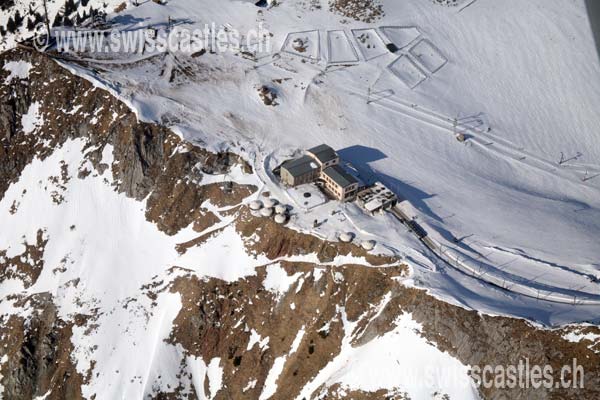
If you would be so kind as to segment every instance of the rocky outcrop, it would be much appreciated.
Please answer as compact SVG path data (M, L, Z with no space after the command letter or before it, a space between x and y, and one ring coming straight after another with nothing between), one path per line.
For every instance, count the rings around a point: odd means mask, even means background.
M235 154L225 152L217 154L186 144L176 135L164 127L137 121L136 116L124 104L89 82L71 74L44 55L22 49L16 49L0 55L0 82L5 82L10 73L3 66L12 60L31 64L28 78L15 77L7 84L0 84L0 200L11 184L18 181L24 168L35 159L44 160L70 139L83 139L86 144L78 176L62 176L52 177L53 184L66 190L71 179L85 179L91 174L101 174L110 166L105 164L104 155L108 149L113 177L108 183L125 196L140 200L146 199L146 217L167 234L174 234L190 224L200 232L219 220L206 218L211 214L200 207L207 198L217 205L237 204L257 188L226 182L222 184L199 185L206 173L226 173L234 166L241 163L244 170L251 171L249 165ZM7 298L17 310L32 310L21 316L0 316L1 358L0 384L4 387L3 398L28 399L48 394L48 399L81 399L81 386L88 378L77 373L72 364L71 326L86 322L86 318L64 322L57 315L52 295L44 293L32 297L11 296ZM24 250L21 254L8 256L5 249L0 249L0 285L12 280L20 281L26 289L35 284L44 266L43 253L48 239L40 228L35 243L23 242ZM35 103L45 124L32 132L25 129L21 121ZM19 202L14 202L10 213L19 213ZM62 202L57 192L56 203Z
M3 394L4 398L17 400L21 399L26 400L48 394L47 399L81 399L81 385L84 379L75 369L70 358L72 347L70 340L72 323L68 323L58 318L51 294L43 294L19 300L33 309L32 315L26 320L20 317L12 316L7 320L1 321L0 328L0 337L4 347L2 352L7 361L1 366L2 384L4 388Z
M43 259L44 249L47 241L42 230L38 230L36 238L36 243L31 243L23 242L24 251L20 254L9 257L5 250L0 250L0 282L12 279L20 280L25 288L32 286L37 280L43 268Z
M85 80L71 74L44 55L23 49L17 49L0 55L0 66L14 59L31 64L30 79L12 79L9 85L0 85L0 127L4 133L0 140L0 200L10 184L18 179L24 167L37 157L43 160L68 139L82 138L87 141L85 159L89 161L96 171L102 171L108 166L102 165L102 155L106 146L111 146L114 161L111 166L116 189L130 197L141 200L152 194L149 199L147 217L158 224L161 229L171 234L206 215L198 206L210 197L214 204L229 205L248 195L255 188L239 186L230 181L221 185L197 185L205 174L225 174L235 165L241 164L246 172L252 169L241 157L229 152L215 153L183 143L178 136L162 126L137 121L136 115L117 99ZM39 110L44 119L44 128L32 133L22 130L21 121L33 103L39 103ZM83 165L79 174L81 179L93 172ZM0 68L0 82L9 75L9 71Z
M541 329L519 319L487 316L436 300L422 291L398 285L396 278L407 274L402 267L386 268L368 268L352 266L320 268L307 263L282 263L289 276L296 274L302 276L284 294L278 295L264 288L267 267L258 269L257 276L231 283L214 279L201 280L191 275L177 278L168 289L181 295L183 306L175 321L170 341L183 347L190 354L208 361L218 356L224 369L223 389L216 398L256 399L260 394L269 371L278 357L287 357L278 381L276 399L296 398L305 385L340 352L344 333L341 310L345 312L348 321L357 323L353 338L353 346L361 346L393 329L399 315L408 313L423 326L422 336L470 366L499 366L517 365L528 358L531 365L551 365L555 371L554 378L557 383L560 379L558 372L563 365L571 365L574 357L585 370L583 389L482 388L482 397L488 399L567 399L596 398L600 393L599 356L583 343L570 343L557 331ZM372 393L368 392L341 390L339 385L319 388L314 394L315 398L354 399L409 398L399 390L384 390ZM252 343L249 327L262 338L269 338L267 347ZM305 332L296 351L290 354L292 345L301 329ZM254 388L242 391L252 380L257 382ZM379 313L376 306L381 304L386 305ZM445 399L442 392L437 398Z
M345 17L360 21L369 23L374 22L380 19L385 15L383 7L378 0L329 0L329 10L334 13L339 14Z
M271 260L286 256L306 255L314 253L320 262L327 263L334 261L335 257L341 255L351 255L357 257L363 257L369 264L377 266L398 263L398 259L390 256L375 255L354 244L325 241L314 236L287 229L269 219L253 218L249 212L243 212L238 219L237 230L242 236L248 238L252 236L257 236L249 248L254 254L266 254Z

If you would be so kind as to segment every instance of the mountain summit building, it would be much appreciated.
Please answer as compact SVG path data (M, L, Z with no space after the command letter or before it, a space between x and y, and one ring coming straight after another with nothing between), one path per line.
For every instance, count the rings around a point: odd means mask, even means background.
M340 157L330 146L323 144L307 150L305 155L299 158L286 161L282 164L280 171L281 182L288 186L294 187L306 183L315 182L321 186L329 195L340 201L349 201L355 199L359 185L359 181L340 166Z

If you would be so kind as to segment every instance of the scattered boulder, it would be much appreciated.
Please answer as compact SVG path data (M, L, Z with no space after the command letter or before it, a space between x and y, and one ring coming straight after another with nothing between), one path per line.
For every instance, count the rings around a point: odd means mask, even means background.
M308 44L308 39L297 38L292 41L292 48L296 51L300 53L302 53L306 52Z
M267 86L263 85L258 89L259 95L259 96L265 105L270 106L274 106L278 105L277 101L276 100L278 96L274 89L270 88Z

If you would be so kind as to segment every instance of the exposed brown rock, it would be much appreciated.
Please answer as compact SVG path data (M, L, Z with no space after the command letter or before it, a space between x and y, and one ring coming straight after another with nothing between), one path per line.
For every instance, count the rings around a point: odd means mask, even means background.
M371 254L358 245L347 243L324 241L314 236L298 232L284 227L267 218L254 217L245 209L237 221L236 228L242 236L248 238L256 234L259 239L248 249L257 254L264 254L271 259L275 259L287 256L302 255L316 253L320 262L332 262L337 255L346 255L350 254L357 257L363 257L372 265L381 265L397 263L397 259L393 257Z
M330 11L355 20L369 23L374 22L382 18L385 14L382 6L378 0L329 0L329 7Z
M551 364L557 372L560 366L570 364L575 356L585 369L586 388L578 390L518 388L514 389L487 389L482 391L483 398L493 399L561 399L594 398L598 392L598 373L600 357L583 344L566 342L558 331L539 329L522 320L487 316L436 300L423 291L402 287L393 278L405 272L400 268L366 268L358 266L327 267L319 280L314 279L314 264L282 263L288 274L302 273L303 283L300 288L297 280L281 298L264 289L265 268L258 268L257 276L231 283L214 279L201 280L193 276L178 278L171 286L171 290L181 294L184 305L175 322L170 341L181 344L188 352L205 360L221 357L224 370L224 386L217 398L256 398L260 393L265 380L276 358L286 356L286 361L278 382L277 399L295 398L301 389L339 352L343 333L339 309L343 306L349 321L358 321L353 345L360 346L394 328L394 321L400 314L409 313L423 325L423 337L441 349L450 353L467 365L517 365L519 360L528 358L532 364ZM407 398L401 390L369 392L340 390L339 385L328 388L322 387L313 394L314 398L352 399ZM268 347L261 349L258 344L246 351L252 328L263 338L269 337ZM289 355L291 344L302 327L305 333L296 352ZM391 299L377 317L375 307L390 293ZM240 392L250 380L257 380L256 388ZM444 393L437 393L435 399L446 399ZM327 322L330 329L322 331Z
M161 126L136 121L136 115L117 99L83 79L70 74L44 55L23 49L16 49L0 54L0 66L14 58L29 62L33 65L29 80L14 80L8 85L0 85L0 130L5 134L0 140L0 199L11 183L17 179L25 166L35 157L43 159L70 138L83 138L87 141L86 158L100 174L108 167L101 164L101 155L106 145L113 145L113 158L118 161L112 165L113 179L118 190L135 199L142 200L154 191L149 209L149 219L170 207L170 222L161 221L160 228L172 234L192 222L198 215L187 216L183 214L193 213L199 201L214 196L216 205L231 205L252 191L251 187L242 188L233 183L225 183L204 188L193 185L174 188L179 179L193 178L200 181L203 173L226 174L235 164L242 164L245 171L251 172L251 166L237 155L227 152L215 154L183 142L173 133ZM34 134L25 134L20 127L21 118L35 101L40 102L40 109L45 121L44 128ZM178 199L166 199L176 188L180 191ZM173 201L183 201L180 210L172 210ZM79 177L84 178L92 172L82 168ZM4 80L8 72L0 68L0 80ZM225 191L219 202L217 191ZM61 194L57 192L55 196L59 203ZM176 151L179 146L188 151ZM174 172L182 173L179 177L173 176ZM159 207L157 211L152 211L152 207Z
M374 392L370 392L359 390L349 390L338 384L335 384L328 388L324 388L318 395L318 399L339 400L347 399L358 400L378 400L382 399L389 400L410 400L407 394L396 390L392 390L382 389ZM438 397L433 397L432 400L449 400L451 399L440 396Z
M32 244L27 243L24 238L23 245L25 249L21 254L8 258L6 250L0 250L0 283L6 280L11 279L21 280L25 288L32 286L37 280L44 266L43 256L46 244L48 239L44 237L44 233L41 229L37 231L36 243Z
M6 321L0 316L0 338L4 346L0 347L0 357L7 356L7 362L1 365L0 372L2 376L0 383L4 388L4 398L17 400L21 399L28 400L38 396L47 395L46 399L82 399L81 386L84 378L78 374L70 358L73 348L70 340L72 324L61 320L57 316L55 307L49 294L34 296L23 300L28 302L30 306L35 308L33 316L26 321L22 317L12 316Z

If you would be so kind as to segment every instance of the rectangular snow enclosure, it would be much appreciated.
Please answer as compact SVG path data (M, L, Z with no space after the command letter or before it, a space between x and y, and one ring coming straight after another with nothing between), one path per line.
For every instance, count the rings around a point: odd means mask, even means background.
M327 62L330 64L336 64L355 63L359 61L358 53L344 30L333 30L327 32Z
M421 36L421 34L417 27L411 26L384 26L379 28L385 38L386 38L392 43L399 49L406 47L412 43Z
M407 86L412 90L427 78L427 76L408 56L402 55L388 66L387 68Z
M320 60L320 35L318 30L314 30L310 31L305 31L289 33L282 47L281 51L290 54L313 60Z
M352 32L361 53L366 61L370 60L387 53L388 51L384 42L374 27L369 29L353 29Z
M424 39L419 42L412 47L408 52L431 73L434 73L441 69L447 62L447 60L435 46L428 40Z

